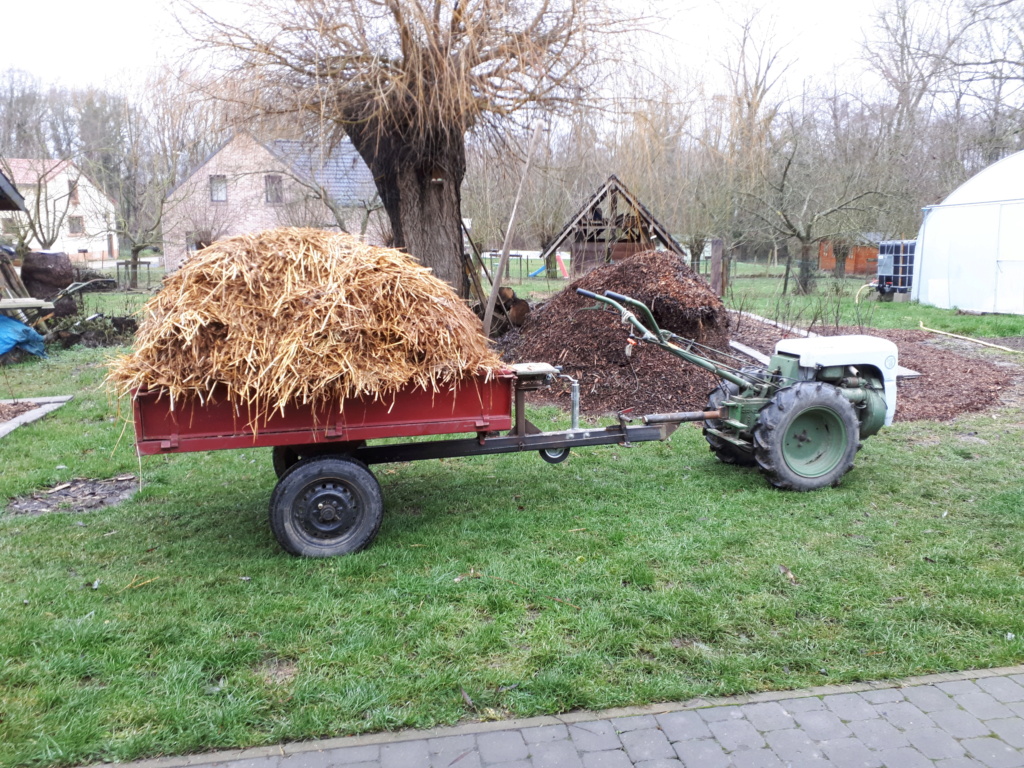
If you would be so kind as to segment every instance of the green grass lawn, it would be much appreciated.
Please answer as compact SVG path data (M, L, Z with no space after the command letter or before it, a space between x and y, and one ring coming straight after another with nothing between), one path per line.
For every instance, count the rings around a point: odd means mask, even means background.
M0 370L0 397L75 394L75 401L0 440L0 501L76 477L104 478L141 470L145 487L127 504L97 512L26 517L0 513L0 765L68 765L497 717L519 716L1019 663L1024 657L1024 411L1008 407L946 423L898 424L869 439L842 487L807 495L773 491L756 472L716 463L696 427L682 427L668 443L584 450L553 467L533 453L378 466L387 512L377 543L359 555L327 560L293 559L277 547L265 520L274 479L267 449L135 458L131 434L101 386L104 351L74 350ZM530 413L543 426L567 427L566 417L550 409Z

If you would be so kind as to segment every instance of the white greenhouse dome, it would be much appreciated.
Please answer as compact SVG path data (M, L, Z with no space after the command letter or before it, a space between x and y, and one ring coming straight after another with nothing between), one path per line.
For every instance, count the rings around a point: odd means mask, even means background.
M995 163L968 180L939 204L924 208L924 217L917 241L915 274L913 279L912 298L934 306L984 312L1024 314L1024 152L1018 152Z

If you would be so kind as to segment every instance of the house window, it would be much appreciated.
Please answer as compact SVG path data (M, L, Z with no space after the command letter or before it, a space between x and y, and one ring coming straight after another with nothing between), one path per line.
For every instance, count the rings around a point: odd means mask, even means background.
M275 174L270 174L264 176L265 182L265 201L269 204L278 204L283 202L283 189L282 176Z
M71 205L77 206L79 203L79 195L78 182L75 180L68 180L69 201Z
M227 202L227 178L223 175L210 175L210 200L213 202Z
M83 235L85 231L84 224L84 220L82 216L68 216L68 230L70 235Z

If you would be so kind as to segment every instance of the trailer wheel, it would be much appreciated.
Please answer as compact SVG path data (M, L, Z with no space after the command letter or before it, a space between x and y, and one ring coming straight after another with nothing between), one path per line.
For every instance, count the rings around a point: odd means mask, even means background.
M383 517L383 502L380 486L370 470L359 461L335 456L320 456L301 460L278 483L271 497L269 518L272 532L282 547L291 554L312 557L327 557L357 552L369 545L377 534Z
M567 447L564 448L540 449L539 453L542 459L547 463L556 464L563 462L570 456L570 449Z
M710 449L720 461L726 464L742 466L753 466L757 463L751 451L746 451L708 432L707 429L721 429L722 421L717 419L704 420L704 435ZM706 410L710 411L717 410L722 402L738 394L740 388L732 382L723 379L715 389L709 394ZM763 376L766 372L761 367L742 368L741 373L759 376Z
M860 446L858 421L853 406L836 387L822 382L799 382L778 392L772 400L760 410L757 424L754 429L754 455L761 470L775 487L789 490L808 491L839 484L843 476L852 468L855 455Z

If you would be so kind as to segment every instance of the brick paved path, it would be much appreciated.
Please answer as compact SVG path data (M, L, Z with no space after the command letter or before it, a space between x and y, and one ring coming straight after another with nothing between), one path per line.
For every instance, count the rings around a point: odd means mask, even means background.
M899 684L863 684L662 705L600 713L575 712L567 715L501 723L476 723L460 727L365 736L208 755L144 761L135 768L215 767L220 768L705 768L882 768L969 768L1016 768L1024 765L1024 667L912 678Z

